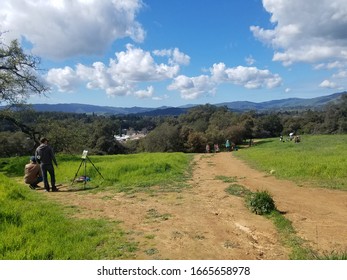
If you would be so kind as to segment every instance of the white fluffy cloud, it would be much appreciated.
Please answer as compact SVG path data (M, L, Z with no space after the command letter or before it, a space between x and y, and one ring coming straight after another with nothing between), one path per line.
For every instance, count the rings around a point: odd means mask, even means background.
M263 6L271 15L271 22L275 24L274 29L267 29L257 26L251 26L251 30L256 38L273 47L275 51L273 58L274 61L281 61L285 66L297 62L318 63L316 62L330 63L333 61L339 61L346 65L347 59L347 6L346 0L320 0L319 3L315 0L292 0L288 1L280 0L263 0Z
M172 49L156 50L152 53L158 56L165 56L170 57L169 63L171 64L175 64L188 65L190 62L190 57L187 55L181 52L180 52L178 48L174 48L176 49Z
M206 94L215 94L218 85L225 83L229 83L242 86L248 89L271 88L277 87L281 85L282 81L281 77L277 74L273 74L268 70L262 70L255 67L249 67L239 66L232 68L227 68L224 63L213 64L213 66L210 70L211 76L203 75L196 77L188 77L181 75L175 78L171 85L167 88L170 90L179 90L183 99L195 99Z
M216 90L216 85L209 76L205 75L194 77L188 77L183 75L179 75L181 76L176 77L173 81L168 87L169 90L178 90L180 93L182 98L190 100L196 99L206 94L214 94Z
M110 73L115 77L121 75L123 79L133 82L154 81L158 81L162 80L176 76L179 70L179 64L175 63L176 64L171 63L172 59L172 56L168 56L169 64L157 64L152 56L150 52L142 50L143 49L133 47L132 45L128 44L127 47L127 51L116 53L116 60L111 60L110 67Z
M337 88L337 85L333 82L328 80L324 80L319 86L323 88L328 88L333 89Z
M104 90L109 96L116 96L133 95L141 98L152 97L154 93L154 86L149 86L145 89L137 89L138 84L142 82L148 82L161 81L175 77L178 73L180 68L179 64L171 62L174 61L175 52L171 53L168 58L168 64L161 63L161 64L156 63L150 52L140 49L128 44L126 51L119 52L115 54L115 58L110 60L108 66L101 62L96 62L89 66L81 64L76 65L75 70L70 67L52 69L48 71L47 80L51 85L55 86L61 91L72 91L80 82L85 82L88 89L97 89ZM177 52L184 56L184 54L177 49Z
M137 96L139 98L148 98L152 97L154 92L154 87L152 86L148 86L150 87L146 87L148 88L144 90L139 90L135 92L135 96Z
M138 42L144 41L145 32L139 22L135 21L135 16L139 12L143 5L142 0L44 0L1 0L0 21L1 30L8 30L9 39L25 37L24 38L33 44L33 51L36 55L61 59L78 55L100 54L114 41L120 38L129 37Z
M79 85L80 81L80 79L76 74L74 70L70 67L67 66L61 69L56 69L54 68L49 71L46 79L49 84L55 84L60 92L71 92L76 89Z
M209 70L209 75L202 75L193 77L189 77L184 75L179 75L180 65L189 63L189 56L181 52L177 48L172 50L157 50L153 52L154 56L167 57L167 63L157 63L151 53L140 48L137 48L132 45L128 44L125 51L115 53L115 58L111 59L108 66L101 62L96 62L89 66L78 63L74 69L70 67L60 68L55 68L48 71L47 80L52 86L56 86L58 90L68 92L72 91L84 83L87 89L104 90L108 96L122 96L131 95L141 98L154 98L154 86L149 86L145 89L137 89L141 83L157 82L169 80L173 80L167 88L172 91L179 91L183 99L196 99L202 96L215 94L219 85L226 83L242 86L248 89L253 89L266 88L270 89L281 85L282 81L281 77L277 74L273 74L268 70L264 70L253 67L238 66L233 68L227 68L224 63L214 64Z
M333 78L338 79L346 79L347 77L347 71L345 70L341 70L343 71L340 71L333 75Z
M234 84L243 86L249 89L269 88L269 89L277 87L281 85L282 81L281 77L277 74L273 74L268 70L262 70L255 67L249 67L239 66L232 68L227 68L223 62L218 64L214 64L210 70L212 74L212 79L219 83L226 82Z

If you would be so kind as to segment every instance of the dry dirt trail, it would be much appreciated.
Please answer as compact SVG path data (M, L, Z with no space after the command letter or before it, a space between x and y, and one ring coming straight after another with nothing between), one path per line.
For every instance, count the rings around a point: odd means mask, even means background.
M134 257L136 259L217 259L288 259L289 249L283 246L271 221L261 216L253 214L244 206L244 199L227 194L224 190L231 184L218 180L217 176L237 177L237 183L242 185L253 191L266 189L273 195L277 208L285 213L286 217L292 221L298 235L307 241L313 249L321 251L347 251L347 192L335 191L313 188L300 188L292 182L280 180L261 172L252 169L238 159L231 153L220 153L216 154L195 154L192 180L189 183L192 188L186 188L179 192L161 192L126 194L122 193L102 192L94 194L81 192L66 192L63 187L61 192L44 194L68 206L77 206L80 210L76 215L83 217L105 218L110 220L121 221L121 226L128 234L129 239L139 243L139 249Z

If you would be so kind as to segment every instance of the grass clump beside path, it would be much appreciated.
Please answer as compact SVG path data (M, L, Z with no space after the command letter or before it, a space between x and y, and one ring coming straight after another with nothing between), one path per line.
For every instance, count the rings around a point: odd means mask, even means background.
M284 217L279 211L275 209L265 216L273 222L279 234L282 241L287 247L291 248L291 252L289 258L293 260L301 260L314 259L314 255L312 250L306 246L304 240L297 236L296 232L292 225L291 221Z
M225 191L231 195L232 195L244 198L245 204L253 213L262 215L267 218L271 220L274 224L279 234L284 245L291 249L291 254L290 252L289 258L293 260L299 260L312 259L314 255L310 249L304 246L304 241L297 236L291 222L280 213L276 208L275 203L272 198L271 194L262 191L252 192L245 187L241 185L237 184L231 184Z
M305 260L309 259L332 260L347 260L347 252L333 252L323 255L319 255L306 245L304 240L297 236L296 232L292 225L291 221L286 218L281 212L277 210L274 202L270 193L260 191L252 192L245 187L234 183L224 190L229 194L243 198L244 198L246 206L254 213L262 215L272 221L277 230L284 245L291 249L289 257L292 260ZM221 178L221 180L226 181L226 180Z
M264 171L269 172L280 178L293 180L301 183L312 183L317 186L335 189L347 190L347 151L346 147L347 139L347 135L305 135L301 137L301 142L296 144L292 141L280 142L279 138L275 138L257 141L256 145L248 149L239 150L235 155L245 160L254 167Z
M271 195L266 191L258 191L256 192L251 194L246 197L246 203L248 207L252 212L257 214L260 215L268 214L275 210L275 204L273 199Z
M272 212L266 215L274 224L277 230L280 235L282 242L291 249L290 259L295 260L347 260L347 252L328 252L324 254L318 254L312 249L308 247L304 240L297 236L296 232L292 225L291 221L287 219L284 215L277 210L273 210Z
M111 223L101 220L69 218L69 214L66 209L47 201L38 193L32 191L28 188L22 186L0 173L0 259L5 260L56 260L60 259L64 260L91 259L127 259L136 249L136 245L126 241L126 237L123 231L118 227L117 223Z

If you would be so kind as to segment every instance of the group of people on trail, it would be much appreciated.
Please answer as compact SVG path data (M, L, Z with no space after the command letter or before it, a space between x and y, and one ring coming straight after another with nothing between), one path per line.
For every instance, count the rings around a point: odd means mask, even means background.
M227 151L229 152L230 151L237 151L238 149L238 147L234 144L236 143L231 142L228 140L226 140L225 146Z
M233 143L228 140L227 139L225 145L226 151L231 152L229 151L237 150L237 148L234 143ZM216 152L220 152L219 144L214 144L213 147L214 149L213 150L216 154ZM206 153L210 153L211 152L211 148L209 144L206 144Z
M219 146L218 144L214 144L213 147L213 152L215 153L220 152ZM206 148L204 149L206 149L206 153L210 153L211 151L210 145L208 144L206 144Z
M40 144L35 151L35 155L30 157L30 162L25 165L25 173L24 180L26 184L29 184L30 189L34 189L38 188L38 183L43 182L45 191L47 192L51 191L54 192L58 191L55 180L55 172L54 168L53 163L58 167L58 166L52 147L48 143L48 138L40 138ZM48 173L50 177L51 187L48 181Z

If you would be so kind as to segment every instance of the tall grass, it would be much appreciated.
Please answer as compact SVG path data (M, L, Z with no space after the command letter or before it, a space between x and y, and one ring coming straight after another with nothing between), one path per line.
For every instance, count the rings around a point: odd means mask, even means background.
M94 157L95 161L100 171L104 176L106 181L102 185L112 185L120 190L127 189L136 189L158 185L165 188L177 187L179 185L183 185L190 173L189 164L192 157L189 155L181 153L141 153L143 154L110 156L102 157ZM90 172L93 177L97 175L95 170L91 169Z
M127 241L125 233L121 230L117 223L103 220L71 218L72 208L65 208L49 201L41 193L32 191L21 183L24 171L24 166L29 160L29 156L21 157L0 159L0 259L29 259L33 260L66 259L129 259L137 248L136 244ZM58 155L57 158L59 166L56 170L57 183L71 184L74 177L84 175L84 163L86 167L86 175L92 178L91 184L112 188L118 191L136 190L152 186L159 186L166 190L177 190L184 186L184 182L189 174L189 163L193 156L181 153L155 153L151 154L122 155L112 156L92 156L84 162L79 156Z
M49 202L41 195L19 184L0 173L0 259L13 260L41 260L62 259L66 260L73 259L120 259L128 258L136 248L135 244L127 242L124 232L118 227L117 223L111 223L101 220L85 219L81 220L70 218L67 210L58 205Z
M280 142L279 139L271 139L261 140L254 146L248 149L242 149L234 154L245 160L255 167L264 171L273 173L276 177L294 180L301 183L306 182L312 182L316 185L323 187L337 189L347 190L347 150L346 146L347 140L347 135L308 135L301 137L302 141L297 144L292 141L286 142Z
M91 178L89 185L103 187L111 187L118 191L125 191L136 190L152 186L158 186L168 189L178 189L183 186L186 179L190 173L189 164L192 158L191 155L180 153L141 153L143 154L100 156L89 156L90 160L82 161L81 156L61 155L57 155L58 168L55 168L56 176L56 180L58 184L66 184L71 185L74 178L79 176L86 175ZM0 170L4 171L6 175L16 177L23 176L24 164L28 161L29 157L3 159L0 165ZM78 185L74 182L74 186Z

